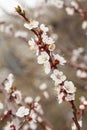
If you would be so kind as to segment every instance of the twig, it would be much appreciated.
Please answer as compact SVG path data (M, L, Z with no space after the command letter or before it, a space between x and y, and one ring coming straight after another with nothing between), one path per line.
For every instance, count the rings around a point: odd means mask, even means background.
M80 130L80 126L78 122L77 115L77 110L75 105L73 101L70 102L70 103L72 107L73 112L73 116L75 117L72 118L75 124L76 124L77 130Z
M16 109L16 108L15 104L11 101L10 102L9 96L5 90L4 87L3 82L0 86L0 88L5 98L6 103L8 110L11 110L12 111L12 115L15 115ZM22 123L17 117L13 116L11 116L11 120L12 120L16 130L19 130L20 126L21 122Z

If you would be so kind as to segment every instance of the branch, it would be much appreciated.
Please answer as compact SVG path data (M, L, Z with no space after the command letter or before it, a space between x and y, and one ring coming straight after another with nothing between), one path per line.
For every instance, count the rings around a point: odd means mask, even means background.
M38 42L40 43L36 43L38 47L39 49L39 47L43 49L49 56L50 57L49 61L51 66L51 69L54 69L52 70L57 69L57 65L59 64L59 61L55 60L54 62L53 60L53 56L51 52L50 54L50 52L46 45L44 44L47 44L43 42L41 38L42 33L40 29L30 29L38 38L39 39ZM77 115L77 110L73 101L71 101L71 103L73 111L73 117L74 115L73 119L74 123L75 123L78 130L80 130L80 126L78 122ZM21 7L18 6L16 9L16 12L20 15L25 19L25 21L30 23L30 19L29 21L28 18L26 20L25 11L24 14L21 8ZM62 89L61 91L63 91L66 96L67 92L66 91ZM65 84L64 83L64 82L60 84L61 85ZM62 100L66 97L62 97L63 99Z
M16 130L20 130L19 129L22 122L16 117L12 115L15 115L17 108L18 107L14 104L15 103L11 101L9 96L4 88L3 82L0 86L0 88L2 92L2 94L3 94L5 98L6 104L8 111L11 110L12 112L11 120L12 120Z

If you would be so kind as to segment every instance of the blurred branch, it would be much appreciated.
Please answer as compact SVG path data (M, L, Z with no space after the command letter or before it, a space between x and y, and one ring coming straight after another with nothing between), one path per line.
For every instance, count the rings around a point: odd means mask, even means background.
M2 84L4 83L0 84L0 88L2 92L2 94L3 94L5 98L6 104L8 111L11 110L12 112L11 119L13 122L16 130L19 130L21 123L21 121L16 117L12 115L15 115L16 111L16 107L14 103L12 102L11 101L9 96L5 90L4 88L4 84Z

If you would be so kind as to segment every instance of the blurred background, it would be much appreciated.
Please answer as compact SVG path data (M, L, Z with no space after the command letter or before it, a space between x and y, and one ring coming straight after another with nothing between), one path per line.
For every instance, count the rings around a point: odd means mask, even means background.
M19 5L25 10L28 17L37 20L41 23L44 23L47 27L48 25L50 32L49 30L50 35L54 38L56 46L56 48L55 53L59 53L60 54L66 58L66 60L71 61L73 50L78 50L78 48L82 48L83 50L80 55L77 64L83 67L86 66L87 68L87 39L86 30L82 30L82 19L80 15L75 14L72 16L67 15L67 14L64 9L59 9L55 6L51 4L45 3L48 1L42 0L0 0L0 83L3 81L10 72L14 74L15 78L14 86L15 86L20 90L21 90L23 94L28 96L29 95L33 97L33 98L41 94L39 90L39 86L43 83L47 83L48 88L47 88L50 98L46 100L47 99L43 99L42 104L44 110L44 114L49 121L51 122L55 129L56 130L70 130L70 123L72 119L72 112L70 108L69 104L65 103L59 105L57 101L56 92L55 94L54 88L54 84L50 78L49 76L45 75L42 66L37 64L36 57L35 53L30 50L28 44L22 39L25 38L29 40L33 35L32 33L25 29L23 25L25 21L24 20L24 19L17 15L15 11L15 7ZM66 64L66 66L59 68L67 75L68 79L74 82L76 87L77 87L76 102L77 106L79 105L79 97L83 95L87 97L87 77L85 80L77 77L76 72L77 70L72 67L68 64ZM87 130L87 124L86 126L87 118L87 114L86 111L83 120L83 126L82 130ZM87 9L87 1L85 0L80 1L81 5L86 9ZM4 102L3 97L4 96L0 94L0 100ZM68 4L71 0L65 0ZM2 130L2 127L0 126L0 130Z

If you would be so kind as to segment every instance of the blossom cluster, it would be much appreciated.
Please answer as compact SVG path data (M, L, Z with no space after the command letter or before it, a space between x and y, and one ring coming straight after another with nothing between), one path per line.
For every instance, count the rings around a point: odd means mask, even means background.
M80 99L80 104L79 109L81 110L85 110L87 106L87 101L85 97L83 96L81 96Z
M58 54L53 54L52 52L54 51L55 47L54 40L50 37L47 34L47 33L49 29L43 24L41 24L40 27L40 39L37 37L35 37L35 41L33 38L28 42L30 47L30 49L32 49L36 50L38 64L42 64L44 67L45 73L47 74L51 73L50 77L55 81L55 85L57 88L58 99L59 103L62 103L62 101L69 101L74 100L75 94L74 96L75 90L75 88L72 82L68 83L71 84L71 90L66 80L66 76L61 71L57 70L57 66L58 64L63 65L67 62L66 61L63 57ZM31 125L24 125L23 128L24 129L28 128L33 129L33 130L37 128L37 122L41 122L44 120L36 113L38 113L41 115L43 115L43 110L40 104L39 103L40 99L39 95L34 101L31 97L25 97L25 99L23 99L21 91L20 91L13 87L13 84L14 78L13 74L9 74L7 78L4 80L3 85L6 92L9 96L11 100L11 102L13 101L17 106L18 104L18 109L16 109L16 113L13 113L13 110L11 110L5 111L5 112L2 117L1 120L3 120L10 115L12 115L21 120L22 119L23 119L30 122L28 123ZM36 21L32 21L29 23L25 23L24 25L27 29L32 30L38 27L39 25L40 24ZM44 84L42 84L39 89L43 91L43 95L47 100L49 97L49 95L47 91L46 90L47 86ZM15 126L14 122L10 121L12 122L7 122L7 124L4 128L4 130L8 129L15 130ZM1 106L0 108L3 109L3 104L0 104ZM50 127L46 126L46 130L47 129ZM40 40L41 38L41 42ZM43 44L40 44L41 43Z
M71 61L74 63L76 63L78 59L84 51L84 48L80 47L81 48L74 49L72 53Z
M87 14L86 16L87 12L82 6L81 7L80 1L76 0L72 0L67 2L64 0L47 0L47 2L50 6L50 4L55 6L59 9L65 9L65 11L69 16L73 16L75 13L80 14L80 15L83 19L82 24L82 28L83 30L87 30ZM87 32L86 33L87 35Z
M12 73L10 73L7 78L6 78L2 84L3 84L5 92L7 93L9 97L9 102L11 98L11 102L15 103L16 107L14 108L15 110L15 114L13 110L14 109L8 110L10 109L6 110L5 111L1 118L1 121L5 120L5 119L11 115L12 117L15 116L19 120L23 120L23 122L25 122L22 127L23 127L23 130L29 129L34 130L36 130L38 126L38 123L43 123L44 120L42 116L44 113L43 109L42 108L42 107L39 102L41 101L41 96L38 96L34 99L30 96L23 97L21 91L17 90L13 85L14 77ZM7 124L4 126L3 130L7 130L7 129L11 130L15 130L16 128L15 123L14 125L13 119L10 123L10 121L7 121ZM47 91L46 92L47 87L48 86L44 83L40 85L39 89L43 91L43 95L45 98L49 98L49 95ZM0 109L4 109L4 107L2 103L0 101ZM51 130L51 129L47 124L43 124L46 125L44 126L50 129Z
M86 72L82 70L78 69L76 73L76 74L79 78L83 79L87 78L87 72Z
M51 73L50 77L52 78L55 83L56 88L58 97L58 102L61 103L64 101L71 101L75 100L75 95L76 89L72 81L68 81L67 82L66 77L63 73L63 72L58 70L57 67L58 64L63 65L67 62L66 61L63 57L58 54L54 54L53 52L55 48L54 40L50 37L47 35L48 29L49 31L48 27L47 27L43 24L42 23L39 27L39 22L35 21L34 22L33 20L31 24L31 21L29 23L25 23L24 26L26 28L30 30L31 30L35 29L39 31L39 36L38 35L36 40L36 36L34 40L33 38L28 42L31 50L32 49L36 50L36 52L38 52L37 56L37 60L38 64L42 64L44 66L44 70L46 74L47 74ZM40 38L38 37L40 36Z
M72 67L76 69L76 76L81 79L86 80L87 78L87 74L86 61L86 55L85 53L84 55L85 51L83 47L79 47L81 48L74 49L72 53L71 60L70 64L71 64ZM79 61L82 60L81 62Z
M73 15L76 9L77 11L79 8L79 6L77 2L73 0L74 1L69 2L70 5L68 6L67 4L67 7L65 3L67 3L63 0L48 0L48 3L54 5L59 9L61 9L65 7L65 9L68 15Z

